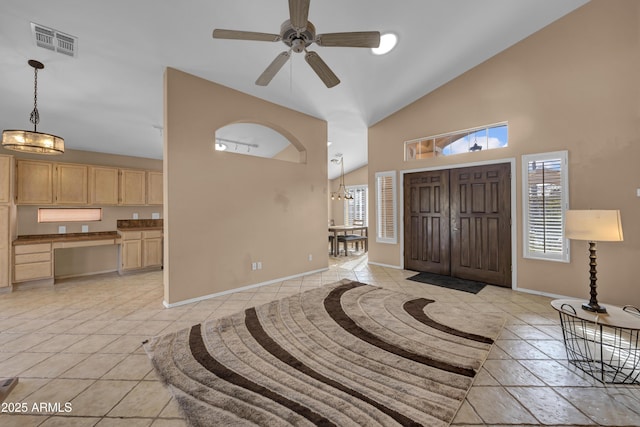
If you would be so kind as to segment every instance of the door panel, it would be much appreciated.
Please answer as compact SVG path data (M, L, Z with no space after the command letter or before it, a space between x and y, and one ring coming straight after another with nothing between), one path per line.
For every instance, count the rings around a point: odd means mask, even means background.
M405 199L405 268L409 269L447 275L450 273L449 224L449 172L445 170L414 173L405 175L404 195Z
M510 164L497 164L451 170L451 193L450 197L451 213L451 276L486 282L502 286L511 286L511 271Z

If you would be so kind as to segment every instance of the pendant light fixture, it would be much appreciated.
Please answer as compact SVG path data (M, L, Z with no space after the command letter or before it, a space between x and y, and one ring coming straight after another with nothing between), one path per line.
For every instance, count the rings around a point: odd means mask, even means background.
M337 191L331 193L331 199L340 201L341 199L347 200L351 200L355 197L346 188L344 182L344 167L343 158L341 154L337 154L337 157L331 160L335 164L341 164L341 171L339 187Z
M29 60L28 64L34 68L34 108L30 116L30 121L34 126L34 131L22 130L4 130L2 136L2 146L7 149L17 151L49 155L64 154L64 139L54 135L45 133L37 132L37 126L40 120L37 108L37 72L45 67L41 62L34 60Z

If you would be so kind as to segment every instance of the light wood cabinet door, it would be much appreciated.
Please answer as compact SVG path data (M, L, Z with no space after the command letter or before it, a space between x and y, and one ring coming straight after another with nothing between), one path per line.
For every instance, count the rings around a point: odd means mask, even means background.
M5 155L0 155L0 203L9 203L11 200L11 181L12 167L13 157Z
M121 255L122 261L122 270L127 270L141 268L142 266L142 240L122 240L122 251Z
M120 197L119 204L124 205L146 205L146 171L140 170L120 169L120 187L119 185Z
M97 205L118 205L119 168L107 167L89 166L89 196L90 204Z
M162 243L162 238L149 238L143 240L143 266L145 267L158 266L162 265L162 254L163 250Z
M0 205L0 288L8 287L11 283L10 266L11 244L10 240L10 209L8 205Z
M79 164L56 164L55 169L55 204L78 205L86 205L88 202L88 166Z
M16 181L17 185L16 204L53 204L53 163L28 160L17 160L16 165Z
M156 171L147 171L147 204L152 205L163 205L163 173Z

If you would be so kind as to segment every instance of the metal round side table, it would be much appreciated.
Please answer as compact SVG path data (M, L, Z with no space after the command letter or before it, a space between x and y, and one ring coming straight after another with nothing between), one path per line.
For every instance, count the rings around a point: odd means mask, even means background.
M567 299L559 299L551 302L552 307L559 312L566 351L569 362L602 383L619 384L640 384L640 310L632 306L619 307L611 305L606 305L607 313L595 313L582 309L583 300Z

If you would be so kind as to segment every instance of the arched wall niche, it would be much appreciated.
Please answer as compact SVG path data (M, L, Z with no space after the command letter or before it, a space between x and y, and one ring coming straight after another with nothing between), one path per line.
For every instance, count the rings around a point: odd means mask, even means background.
M215 150L225 154L237 154L298 163L306 163L306 149L303 144L288 131L280 126L270 123L245 120L239 120L226 124L215 131Z

